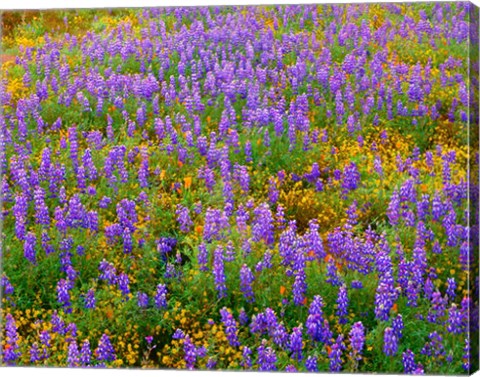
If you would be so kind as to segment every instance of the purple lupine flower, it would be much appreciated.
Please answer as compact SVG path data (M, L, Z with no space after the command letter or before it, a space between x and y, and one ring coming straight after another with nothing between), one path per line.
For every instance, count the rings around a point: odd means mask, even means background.
M70 282L70 284L72 287L74 283L78 275L78 274L71 265L68 265L65 270L67 276L67 280L71 281Z
M223 182L223 189L222 191L225 204L224 205L224 212L228 217L232 216L232 215L234 211L234 197L233 188L231 183L228 179Z
M288 228L281 233L279 240L279 254L282 259L282 265L288 265L292 264L296 253L295 252L296 248L295 245L297 241L298 237L296 231L297 229L295 221L291 221L288 226Z
M33 364L42 359L42 355L40 353L38 344L35 342L30 348L29 352L30 356L30 362Z
M329 363L330 371L333 372L340 372L342 367L342 359L341 359L344 348L345 350L345 345L343 341L343 335L339 335L336 340L334 344L332 345L330 354L329 355Z
M14 288L7 277L6 275L2 276L0 280L0 285L3 289L3 293L5 296L12 295L14 292Z
M51 346L50 339L51 341L51 336L49 332L46 330L42 330L44 331L41 331L39 336L41 344L47 348Z
M84 246L80 245L78 245L77 248L77 255L82 256L86 255L85 254L85 250Z
M6 344L9 347L3 347L3 359L7 365L15 365L17 359L23 354L19 351L19 344L18 346L19 339L17 331L17 326L15 320L9 312L6 316L5 326Z
M6 316L5 328L6 342L7 347L3 347L3 359L5 363L9 366L15 365L17 360L21 355L18 344L19 340L16 323L12 315L9 312Z
M119 290L121 291L124 296L126 296L130 293L129 284L129 278L127 274L123 273L122 273L118 275L117 282ZM127 299L128 301L128 296Z
M83 158L82 156L84 171L85 169L86 176L90 181L94 181L97 179L98 173L97 169L94 164L91 154L91 149L87 148L84 153Z
M52 315L52 318L50 322L52 323L52 331L57 333L61 335L65 335L65 323L62 318L61 319L57 312L56 310L55 310Z
M465 330L465 317L461 310L459 310L457 305L454 302L449 309L448 312L448 323L447 328L448 332L455 334L460 334L464 332Z
M250 179L247 167L239 164L235 162L233 176L234 178L238 183L243 193L247 194L249 191Z
M45 191L39 186L37 186L34 191L35 214L35 219L38 224L46 225L50 225L50 218L49 214L48 209L45 203Z
M277 183L275 179L276 178L271 177L269 180L269 186L268 195L269 201L272 205L276 204L279 198L279 191L277 187Z
M232 241L230 240L225 247L225 261L230 262L236 261L235 260L235 248Z
M274 240L274 220L269 206L267 203L263 203L253 210L255 216L252 228L252 234L254 242L259 242L262 240L268 245L273 244Z
M247 140L245 143L244 151L245 155L245 160L248 164L249 163L253 161L252 154L252 145L250 140Z
M260 271L264 269L268 269L273 267L272 258L273 258L273 254L272 250L268 249L267 249L264 254L263 256L263 260L259 262L258 263L256 269L258 271Z
M96 196L97 190L96 192L96 187L94 185L90 185L87 187L87 191L86 191L88 195L92 196Z
M472 263L471 258L473 256L473 252L471 252L469 242L465 241L461 243L460 247L459 260L463 271L468 271L469 269L470 264ZM450 232L450 235L453 235L453 232Z
M66 313L70 313L72 311L71 306L69 289L70 291L71 287L69 280L62 279L61 278L57 284L57 299L59 303L63 306Z
M41 239L42 237L42 250L43 248L45 250L45 254L49 255L55 252L55 250L51 244L49 243L50 239L47 232L43 230L42 234Z
M292 364L290 364L285 367L285 372L290 373L294 373L298 372L297 368Z
M362 351L364 346L365 340L364 326L363 326L362 322L356 322L352 327L349 334L351 346L352 346L353 357L357 359L357 360L361 358Z
M245 369L251 369L252 367L252 363L250 355L252 354L252 352L250 348L246 346L243 347L242 356L242 360L240 363L241 366Z
M258 371L273 371L277 369L276 365L277 357L275 351L270 347L266 347L267 342L263 338L261 345L257 349L258 356L257 357Z
M168 305L167 302L166 296L168 292L165 284L158 284L157 287L156 294L154 298L155 304L158 309L167 308Z
M117 280L116 269L113 264L108 262L104 259L100 263L98 268L101 273L99 277L99 279L105 280L111 285L115 285Z
M398 339L401 339L403 335L402 330L403 332L404 327L403 318L401 314L399 314L393 319L392 324L392 328L394 332Z
M391 327L387 327L385 330L384 335L384 343L383 350L386 356L395 356L398 350L398 338L395 333L393 329Z
M240 324L240 325L244 326L248 324L249 318L248 314L247 313L244 308L241 308L239 312L239 316L238 317Z
M303 358L302 352L303 344L302 339L303 341L302 330L302 325L299 326L294 328L293 327L292 333L289 338L288 347L292 357L297 360L302 360Z
M187 369L193 370L196 362L197 355L197 351L195 346L189 336L187 334L184 339L183 345L184 353L184 361L185 359Z
M176 329L176 330L172 336L173 339L184 339L185 337L185 336L184 332L180 329Z
M143 308L144 308L148 307L149 303L149 298L147 294L139 291L138 293L137 291L137 303L138 307Z
M402 353L402 361L404 369L404 373L407 374L415 374L415 369L416 371L417 366L415 362L415 356L413 352L409 349L407 351Z
M437 291L432 294L431 302L431 306L429 310L427 318L429 322L436 323L438 322L440 318L444 316L446 309L447 303L447 299L442 297L441 293Z
M309 231L304 235L307 241L309 246L318 260L322 260L325 258L326 254L324 250L322 239L319 234L318 230L319 226L315 219L309 221Z
M412 203L417 203L417 198L416 200L417 195L416 190L414 186L414 181L415 180L411 179L406 180L400 188L399 196L400 194L400 201L403 203L411 202Z
M213 170L206 166L204 167L199 169L198 172L198 178L203 180L204 178L206 187L209 192L212 192L216 182L215 179L215 175Z
M107 334L103 334L100 339L99 342L98 347L95 351L95 354L98 361L103 361L105 362L112 361L116 360L116 354L114 349ZM83 346L82 349L83 351Z
M197 214L201 214L203 210L203 206L201 201L199 201L194 204L194 208L193 211Z
M337 90L336 92L335 99L335 109L337 116L337 123L340 124L342 123L344 114L345 114L345 110L341 90Z
M407 297L408 301L407 302L407 306L414 307L416 307L419 296L419 286L413 281L408 279L407 284L407 285L405 289L405 293Z
M32 232L28 232L25 238L24 245L24 255L27 260L32 264L36 264L36 249L35 251L36 243L36 235Z
M43 181L45 181L49 179L51 175L52 171L51 150L49 147L45 147L42 151L42 152L39 169L38 168L39 178Z
M305 362L305 366L308 372L318 372L317 357L313 356L308 356Z
M74 340L69 343L68 347L67 360L69 367L73 367L78 366L80 353L79 354L78 346L75 340Z
M208 242L214 239L220 240L223 236L223 231L229 228L229 224L227 216L219 210L210 208L208 208L206 212L205 219L205 223L203 231L203 237L204 241Z
M216 367L217 363L217 361L211 357L209 357L208 361L207 359L206 368L209 369L214 369Z
M225 333L228 340L231 346L234 347L240 346L240 342L238 340L238 333L237 324L233 315L226 307L225 307L220 310L221 318L223 324L225 328Z
M377 174L381 177L383 177L383 170L381 158L379 155L376 155L374 161L374 169Z
M450 299L450 300L454 301L456 297L456 292L457 285L454 277L450 278L447 278L447 288L446 293Z
M280 323L276 326L269 326L269 333L273 340L275 344L282 348L283 350L287 345L288 347L289 340L289 336L284 325Z
M347 216L347 224L343 227L348 230L349 230L358 223L358 214L357 201L355 200L348 208L346 211Z
M247 223L250 218L250 214L249 213L241 203L238 207L237 211L237 215L235 219L237 224L237 228L241 233L245 233L247 230Z
M361 289L363 288L363 284L362 282L358 280L355 280L351 282L351 288L354 289Z
M307 173L302 176L309 182L312 183L318 180L319 177L320 179L321 174L320 169L318 163L313 163L311 169L310 173Z
M339 289L337 301L337 309L336 313L339 317L339 323L342 324L346 324L347 322L348 310L348 303L349 303L346 284L343 284Z
M72 161L72 163L75 174L77 174L78 166L78 148L77 131L75 125L74 127L70 127L68 130L68 134L70 143L70 158Z
M206 356L207 352L207 350L205 346L200 346L196 348L196 352L197 356L198 357L202 358Z
M422 195L421 199L417 204L417 214L418 218L422 221L425 221L426 217L430 214L430 196L427 194L423 194L425 195Z
M89 289L86 295L85 296L85 308L88 309L93 309L97 306L96 305L95 293L93 289Z
M65 330L67 334L66 338L64 339L68 342L75 339L77 336L77 328L76 324L72 322L68 324Z
M412 70L409 81L408 97L411 102L420 103L422 102L425 94L423 89L421 73L421 67L419 62Z
M389 219L390 224L394 226L398 224L398 222L400 215L400 197L397 190L394 190L390 199L390 202L387 211L387 215Z
M193 225L193 223L190 217L188 208L185 207L179 204L176 211L177 217L177 221L179 222L180 226L180 230L183 232L188 233Z
M360 182L360 173L359 173L357 165L353 162L351 162L351 163L345 166L343 173L343 179L342 186L344 195L345 194L358 188L358 186Z
M166 270L164 274L164 277L167 279L176 277L180 275L182 273L176 269L174 264L167 262L166 266ZM176 260L178 264L181 264L181 254L178 252L177 251L176 258L177 256Z
M198 248L198 252L197 256L198 260L199 268L200 271L207 271L209 270L208 265L208 250L206 244L202 242L199 246Z
M377 319L384 321L388 320L390 311L398 297L398 291L394 287L393 279L390 274L390 271L386 274L380 279L379 284L376 291L375 298L375 314Z
M338 271L334 259L330 259L327 264L327 277L326 282L331 284L333 286L340 286L342 285L342 281L338 274Z
M275 215L276 221L278 225L278 229L284 229L287 222L285 218L285 211L283 207L284 206L278 205L277 207L277 211Z
M306 277L306 273L304 269L302 269L297 271L296 270L294 284L293 282L292 289L293 297L295 305L299 306L303 305L304 300L307 289Z
M441 217L445 215L445 209L441 199L440 195L437 191L432 200L432 219L435 221L440 221Z
M173 251L175 247L177 244L177 240L174 238L165 237L161 237L157 242L157 251L161 254L167 254Z
M427 341L421 351L421 354L438 359L446 355L445 349L443 343L443 337L436 331L429 334L429 341Z
M218 298L220 299L227 296L226 278L225 274L224 259L224 254L223 247L220 245L214 250L213 268L212 272L214 276L215 285L217 292Z
M315 341L320 342L320 341L327 342L330 338L329 334L325 332L324 323L323 311L324 303L322 297L316 294L313 299L308 312L309 314L305 323L308 335Z
M110 197L105 196L99 201L98 205L99 207L104 209L108 207L108 206L112 201Z
M24 240L26 231L26 227L28 211L28 197L23 193L15 196L15 203L12 208L13 214L15 218L15 233L16 237L20 240Z
M257 315L253 315L250 325L250 331L254 334L258 334L262 335L269 329L271 325L277 326L277 319L275 314L273 310L268 308L263 312L262 312Z
M128 227L133 234L135 232L136 228L134 224L138 222L138 216L136 210L136 205L133 200L123 199L118 203L116 207L117 215L119 223L122 228Z
M254 293L252 288L252 284L255 279L255 278L250 268L245 264L243 264L241 269L240 272L240 287L247 302L255 302Z
M133 246L132 235L130 230L127 226L122 233L123 241L123 250L125 254L129 254L132 252Z

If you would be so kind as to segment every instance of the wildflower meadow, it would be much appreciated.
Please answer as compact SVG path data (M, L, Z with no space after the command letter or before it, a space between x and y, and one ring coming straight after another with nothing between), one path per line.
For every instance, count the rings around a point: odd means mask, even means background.
M478 369L478 10L471 3L462 2L418 3L197 7L27 11L3 11L0 56L1 275L1 366L186 369L467 375Z

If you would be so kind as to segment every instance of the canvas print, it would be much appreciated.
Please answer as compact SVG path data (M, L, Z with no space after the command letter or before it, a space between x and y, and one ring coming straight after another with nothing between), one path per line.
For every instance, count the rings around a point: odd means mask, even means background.
M8 367L199 369L249 371L381 373L463 375L478 370L478 9L469 2L452 2L230 6L21 11L3 11L0 60L1 278L1 366Z

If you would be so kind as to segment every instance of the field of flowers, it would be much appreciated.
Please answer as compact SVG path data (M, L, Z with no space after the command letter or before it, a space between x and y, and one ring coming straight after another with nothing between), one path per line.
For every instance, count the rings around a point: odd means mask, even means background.
M119 367L303 371L466 374L478 368L478 153L475 98L475 55L471 46L478 48L478 25L470 21L477 10L467 2L443 3L265 6L58 11L3 14L0 96L2 225L2 365L92 367Z

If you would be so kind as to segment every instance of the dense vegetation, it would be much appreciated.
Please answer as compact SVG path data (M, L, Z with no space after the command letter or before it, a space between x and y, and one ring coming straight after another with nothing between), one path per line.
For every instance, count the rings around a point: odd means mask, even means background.
M478 151L469 148L470 80L469 73L470 15L468 2L447 3L176 8L4 13L3 55L0 126L2 132L1 185L3 201L2 364L10 365L230 369L464 374L477 367L469 335L478 319L478 281L469 276L479 229L471 226L478 218L475 168L469 177L468 164L478 164Z

